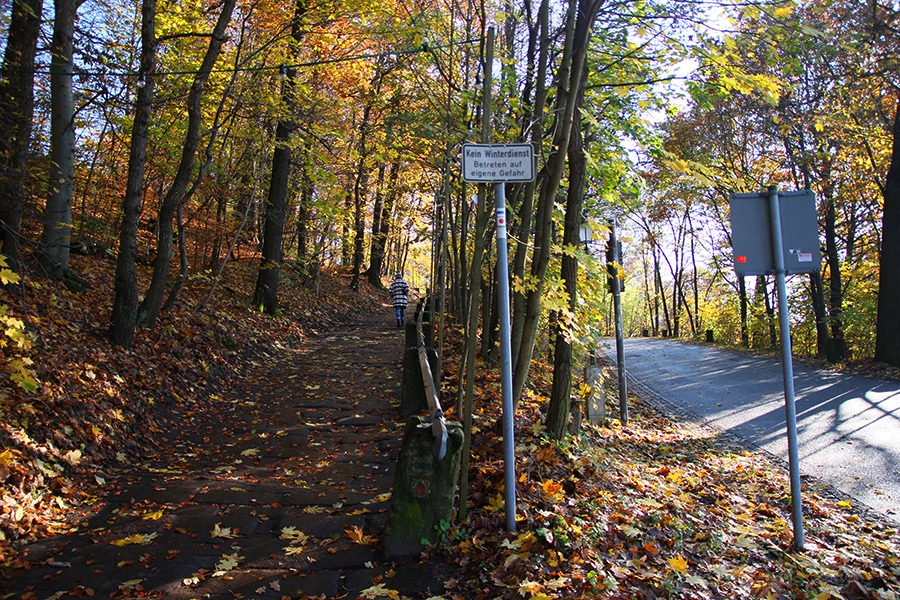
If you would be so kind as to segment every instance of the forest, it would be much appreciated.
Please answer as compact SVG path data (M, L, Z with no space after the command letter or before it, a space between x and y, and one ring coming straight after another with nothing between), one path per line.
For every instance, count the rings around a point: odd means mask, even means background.
M552 349L553 387L547 412L548 432L562 439L573 421L575 368L610 329L610 280L622 279L627 333L701 339L710 330L718 341L760 350L777 346L773 278L734 275L727 199L733 192L809 189L816 195L822 271L790 279L794 352L841 364L864 360L900 367L900 118L896 60L900 9L891 2L834 0L769 2L604 0L470 2L363 0L222 0L211 2L56 0L8 0L0 5L3 59L0 81L0 219L4 412L12 414L47 391L36 363L53 350L28 301L50 280L97 299L92 323L109 352L128 352L226 293L243 299L257 319L285 314L284 281L317 290L324 273L342 269L354 290L401 271L421 293L433 290L469 336L468 360L497 358L498 285L491 188L464 183L459 172L463 143L531 143L536 158L534 182L507 184L514 399L525 393L534 359ZM102 258L115 272L99 284L80 257ZM606 258L606 238L614 222L624 243L623 255ZM250 266L252 290L223 283ZM16 437L15 420L8 420L4 437ZM186 286L205 290L185 302Z
M51 7L32 0L11 2L2 15L6 39L0 85L2 253L10 271L63 280L77 288L86 282L69 264L72 253L100 254L117 263L107 332L112 343L128 349L138 327L150 327L176 303L185 280L208 276L212 289L231 261L252 256L261 260L251 303L269 315L277 312L279 271L289 264L312 282L321 268L338 264L378 286L385 274L406 269L418 287L446 290L448 307L466 323L469 306L482 306L482 354L493 352L496 286L489 190L460 180L460 148L466 142L534 144L537 181L508 185L516 397L522 393L535 345L553 343L561 372L611 326L605 276L604 235L614 220L627 232L619 276L626 280L626 331L699 339L710 329L718 340L754 348L777 347L772 277L735 277L730 247L729 194L767 188L810 189L816 196L823 261L821 272L791 280L794 350L836 363L870 359L900 365L895 164L896 96L893 49L897 13L891 3L813 2L738 3L589 1L564 4L334 2L186 4L59 1ZM30 381L21 350L27 335L16 319L7 320L7 373L22 386ZM153 266L149 283L137 278L143 265ZM578 234L585 223L593 234L584 244Z

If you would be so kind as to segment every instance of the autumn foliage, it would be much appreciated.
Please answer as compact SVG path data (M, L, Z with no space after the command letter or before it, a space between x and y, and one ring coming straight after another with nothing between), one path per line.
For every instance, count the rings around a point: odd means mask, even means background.
M248 296L257 265L256 260L235 263L217 289L214 301L201 310L195 308L206 296L212 281L202 276L191 278L180 306L165 314L159 327L141 330L131 351L112 346L104 336L109 308L107 293L115 265L102 259L78 257L75 265L92 286L83 293L72 293L62 284L25 275L20 284L8 286L0 295L7 308L6 317L20 320L30 343L24 348L7 344L6 352L27 362L35 389L16 384L16 372L5 372L0 401L0 552L5 563L16 555L10 544L66 530L72 507L88 507L104 492L108 474L128 465L160 441L163 430L179 427L177 417L199 407L198 402L229 382L235 373L254 369L281 349L302 347L309 339L340 323L372 311L374 291L350 292L344 274L334 271L322 275L318 286L288 285L283 312L277 317L264 317L249 309Z
M473 441L472 492L469 521L449 530L445 545L434 550L463 571L448 588L451 598L521 598L540 600L555 598L700 598L896 599L900 588L900 546L895 528L815 479L805 479L803 489L807 550L793 554L788 473L785 466L766 454L744 451L728 436L688 420L677 420L633 395L629 426L623 429L615 418L600 426L585 425L582 434L560 443L549 440L542 425L550 374L548 365L535 365L534 391L520 404L516 425L517 533L505 533L502 450L499 437L500 377L492 368L480 373Z

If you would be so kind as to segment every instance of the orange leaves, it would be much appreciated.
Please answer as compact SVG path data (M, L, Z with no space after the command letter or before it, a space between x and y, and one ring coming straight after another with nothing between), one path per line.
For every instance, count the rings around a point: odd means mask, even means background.
M374 536L364 534L363 529L358 526L354 526L350 529L345 531L345 532L352 543L360 545L370 545L376 542L377 538Z
M900 549L894 532L881 526L866 534L853 522L858 517L849 502L838 502L806 491L804 501L810 529L818 532L816 560L787 553L793 536L785 496L788 483L785 472L765 457L725 446L703 427L672 423L636 400L629 428L609 426L585 429L580 437L553 444L541 436L542 403L546 403L539 389L522 399L517 416L517 535L505 533L501 482L497 470L500 448L496 440L475 438L483 444L472 449L482 462L473 464L471 486L480 494L469 521L470 535L452 547L446 557L461 567L478 569L460 591L462 597L508 597L511 591L524 600L562 597L669 598L794 598L808 600L844 597L881 598L878 590L900 589ZM486 420L498 417L490 412L500 402L489 395L482 410Z
M562 501L563 497L561 492L563 488L562 484L560 484L551 479L550 479L541 484L541 487L548 501L554 503Z
M686 574L688 570L688 565L687 561L683 558L681 554L679 554L675 557L668 559L669 566L677 572L682 574Z

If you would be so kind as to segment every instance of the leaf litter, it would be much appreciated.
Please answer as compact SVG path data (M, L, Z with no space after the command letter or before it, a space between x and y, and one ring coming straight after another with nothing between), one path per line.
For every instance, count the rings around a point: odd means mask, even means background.
M580 435L561 442L550 441L543 433L543 416L551 373L547 365L534 363L535 388L520 403L516 417L517 533L506 533L499 421L499 373L480 371L475 385L485 393L476 396L476 419L482 424L473 437L467 522L449 528L443 541L429 550L461 570L458 577L446 586L451 598L481 599L606 598L613 600L661 598L684 599L743 598L825 600L900 600L900 544L895 526L874 513L860 511L843 496L812 480L802 482L806 552L794 553L787 469L767 455L743 450L732 439L700 424L674 420L632 395L629 426L623 428L615 417L598 426L585 424ZM456 400L456 374L445 372L444 403L452 407ZM617 410L617 397L609 399L610 410Z
M531 381L537 391L521 401L517 424L519 509L516 534L504 533L498 420L499 384L497 376L481 373L478 386L468 520L461 526L448 526L444 542L428 551L460 572L446 583L446 598L765 598L897 600L900 587L900 562L896 529L811 481L804 482L807 553L792 553L788 487L785 471L766 457L737 449L711 431L673 422L633 397L632 424L622 429L614 419L601 426L586 426L582 435L562 443L551 442L541 433L549 368L538 364ZM39 387L33 394L6 385L0 398L0 471L6 482L0 497L0 557L6 566L17 566L14 544L74 528L108 490L108 476L162 442L163 407L175 407L187 420L204 408L201 402L224 402L215 393L240 371L262 364L280 348L303 343L304 324L340 321L332 306L361 306L353 301L334 301L335 294L290 303L298 308L273 331L271 321L249 312L233 295L221 291L214 308L194 313L183 310L164 315L160 327L142 331L132 352L114 350L97 334L109 318L96 308L105 306L112 270L105 264L81 265L93 287L79 296L54 283L26 284L34 309L32 323L49 352L33 349ZM243 560L234 546L217 561L215 573L225 575ZM154 534L139 534L106 542L124 545L150 545ZM288 533L286 553L301 553L306 541L299 531ZM442 389L446 407L455 402L454 374L448 372ZM398 593L377 582L360 597L393 597ZM139 514L152 521L163 517L162 508L148 507ZM362 530L345 532L354 543L371 542ZM187 462L156 470L177 478ZM202 296L204 289L186 284L185 298ZM223 464L216 472L223 478L234 468ZM308 507L308 513L329 513L327 507ZM121 585L138 589L141 580L130 580ZM257 461L262 449L240 458ZM219 538L237 534L222 526ZM254 267L246 263L245 280ZM239 404L256 406L249 397Z

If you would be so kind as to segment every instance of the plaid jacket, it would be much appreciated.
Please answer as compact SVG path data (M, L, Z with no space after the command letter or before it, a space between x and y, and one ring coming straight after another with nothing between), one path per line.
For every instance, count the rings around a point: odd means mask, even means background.
M397 277L391 284L389 290L394 307L401 306L406 307L408 302L409 286L403 279Z

